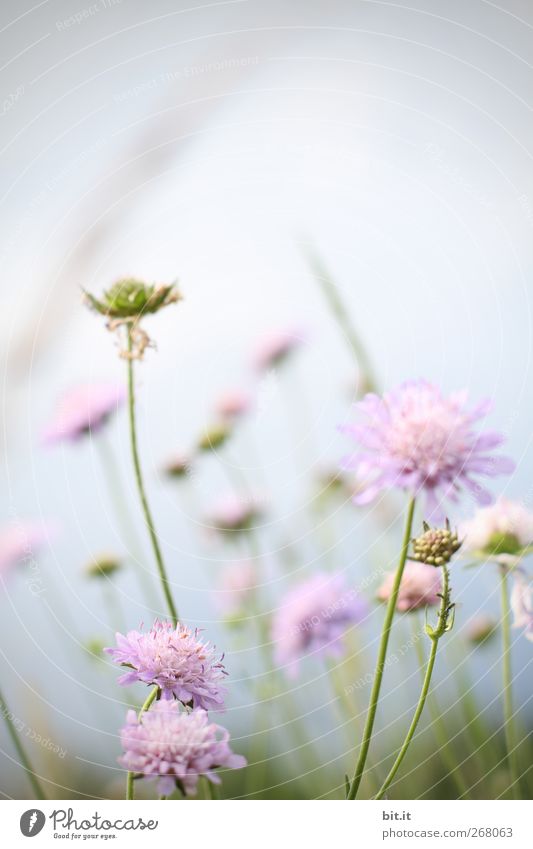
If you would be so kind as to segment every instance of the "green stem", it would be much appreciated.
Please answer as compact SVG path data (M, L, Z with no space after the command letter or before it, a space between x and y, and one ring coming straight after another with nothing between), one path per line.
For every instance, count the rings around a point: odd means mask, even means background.
M411 497L409 502L399 564L397 569L391 594L388 603L381 637L370 700L359 756L347 797L350 801L355 799L361 782L371 740L383 676L390 633L396 608L400 585L407 558L412 529L415 504L415 498Z
M432 722L432 730L439 748L439 754L451 778L455 784L457 792L461 798L469 798L469 792L465 781L459 770L452 750L449 744L448 732L442 716L435 694L432 690L427 697L427 703ZM414 617L417 627L415 635L415 643L420 669L423 679L426 662L419 634L421 623L420 617Z
M131 328L128 327L127 333L128 349L129 356L128 361L128 402L131 448L137 487L146 524L149 534L163 591L172 620L177 624L178 614L172 596L156 531L146 494L143 479L137 443L135 408L135 397L132 348Z
M138 718L140 720L143 714L148 711L151 705L156 698L159 688L155 686L147 698L139 711ZM134 800L134 781L135 775L132 771L127 773L126 792L126 800Z
M515 738L514 727L512 693L511 648L511 633L510 608L507 581L508 572L505 566L500 567L501 587L502 633L502 661L505 732L505 739L509 768L512 780L512 792L515 799L521 798L517 752L514 744Z
M443 566L443 585L439 615L439 623L434 633L431 637L431 647L421 691L418 703L410 726L403 744L397 757L375 799L378 800L383 798L386 791L392 782L406 754L417 727L425 705L428 695L440 637L445 633L449 607L449 578L447 566Z
M6 702L0 691L0 708L5 720L9 734L20 759L21 765L26 772L36 797L41 800L47 799L45 794L19 738L16 727L13 721L12 715Z

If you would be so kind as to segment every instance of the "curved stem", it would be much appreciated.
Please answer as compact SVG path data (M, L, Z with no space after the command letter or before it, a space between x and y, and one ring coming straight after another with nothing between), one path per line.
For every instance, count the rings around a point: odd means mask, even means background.
M359 756L352 781L348 792L347 799L352 800L356 798L363 774L372 735L385 664L390 633L396 608L400 585L406 561L412 531L415 503L416 498L412 497L409 502L399 564L396 573L393 588L388 603L381 638L368 711Z
M505 739L508 763L512 781L512 792L515 799L521 798L517 753L514 743L515 739L513 713L512 690L510 612L510 608L507 581L508 573L506 567L500 567L501 587L502 633L502 661L505 732Z
M128 402L131 448L137 487L146 524L152 545L163 592L172 620L177 624L178 614L172 596L156 531L145 491L137 443L135 408L135 396L133 366L133 359L131 358L132 346L131 330L128 326L127 332L128 348L129 355L128 362Z
M10 737L21 761L21 765L26 772L36 797L41 800L47 799L45 794L19 738L16 727L13 721L13 716L1 692L0 693L0 710L4 717Z
M148 710L158 694L159 687L155 687L148 696L141 708L138 715L138 719L140 720L144 712ZM126 793L126 800L134 800L134 772L127 772Z

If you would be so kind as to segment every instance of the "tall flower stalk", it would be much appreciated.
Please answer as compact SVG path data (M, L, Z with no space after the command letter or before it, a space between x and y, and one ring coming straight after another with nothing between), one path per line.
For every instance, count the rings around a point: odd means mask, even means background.
M140 721L144 713L149 710L150 707L159 695L159 687L155 686L150 693L143 704L138 714L138 720ZM126 800L134 800L134 785L135 773L128 770L126 782Z
M381 636L367 716L363 733L359 755L352 780L347 789L347 799L352 800L356 798L363 775L371 741L386 660L388 645L402 577L407 558L412 531L415 506L415 498L411 497L409 501L400 558L396 573L392 590L388 603Z
M504 712L504 725L507 759L512 781L512 792L515 799L521 799L520 776L514 721L512 690L511 643L511 615L508 585L508 568L504 565L500 565L501 608L503 692Z
M428 696L440 638L453 627L453 614L454 606L451 600L451 591L449 583L449 574L447 566L443 563L442 567L443 579L443 586L437 624L434 629L426 623L426 632L430 638L432 643L421 691L417 706L410 726L403 744L386 778L375 799L382 799L393 780L403 761L416 730Z
M1 692L0 693L0 710L4 717L9 735L20 759L20 762L26 773L35 795L38 799L42 800L46 799L46 796L21 742L9 708Z

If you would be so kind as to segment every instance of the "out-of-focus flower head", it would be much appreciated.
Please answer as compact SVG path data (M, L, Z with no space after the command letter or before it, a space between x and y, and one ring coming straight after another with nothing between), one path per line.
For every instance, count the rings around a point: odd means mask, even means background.
M217 503L210 512L207 524L212 529L221 533L236 533L248 531L260 517L262 511L259 502L241 498L232 494L226 496Z
M113 284L109 289L104 291L100 299L88 292L84 292L85 298L90 307L106 317L118 319L141 319L144 315L155 313L170 304L180 301L182 297L174 283L168 285L160 284L147 284L134 278L124 278Z
M117 647L104 649L116 662L129 668L128 672L119 678L119 683L125 686L137 681L160 687L164 698L175 698L187 705L212 710L222 710L226 691L221 682L226 674L222 657L218 657L213 646L200 640L197 632L180 623L175 626L171 623L156 621L149 632L130 631L126 636L116 633Z
M86 567L86 573L88 577L97 578L104 578L109 577L114 574L122 568L122 562L120 558L113 554L103 553L93 557Z
M253 560L240 560L222 567L222 575L219 588L215 594L215 602L226 617L234 617L243 611L248 602L252 600L256 589L257 573Z
M442 590L442 578L440 569L435 569L434 566L410 560L407 560L400 585L397 603L397 610L403 612L415 610L427 606L437 606L440 602L440 594ZM395 579L395 571L388 573L377 593L377 598L381 601L387 602L391 596Z
M53 444L63 441L75 442L87 435L97 433L115 412L123 405L126 397L126 388L120 384L105 382L99 382L80 385L72 389L63 395L58 404L52 419L43 434L43 441L47 444Z
M493 505L477 510L473 517L461 525L460 532L464 539L465 549L471 552L476 552L489 557L503 555L519 555L523 548L533 543L533 513L520 502L500 497Z
M287 666L288 675L296 675L299 661L306 655L340 656L343 650L343 638L350 627L364 618L368 606L353 589L347 588L341 575L319 573L291 589L282 601L273 618L272 629L272 637L276 662L280 665Z
M481 475L490 477L511 472L514 468L512 461L491 453L505 440L502 435L492 431L480 434L475 429L476 422L487 414L491 404L484 402L470 410L466 409L467 393L461 392L445 396L439 388L426 381L420 380L405 383L380 397L370 393L356 406L366 419L365 423L345 426L341 429L354 438L361 448L346 460L345 466L355 469L359 485L354 501L359 504L368 504L383 491L396 486L416 496L424 493L426 497L426 516L438 518L444 515L440 504L444 500L457 501L459 493L464 486L480 504L490 503L492 497L476 480Z
M197 445L198 450L204 452L212 451L218 449L228 440L232 433L232 429L227 422L217 422L206 429L199 439Z
M243 768L246 764L246 758L233 753L229 745L229 732L217 724L209 722L208 714L201 709L188 713L180 710L178 703L164 700L155 703L149 711L143 713L139 720L134 710L128 711L126 724L121 731L121 739L124 753L118 760L125 769L145 778L158 778L158 794L168 796L178 787L184 795L196 795L199 776L204 776L212 782L219 785L220 779L215 770L219 768Z
M229 389L220 395L215 404L215 410L218 416L225 420L233 421L247 413L251 406L251 401L249 395L241 389Z
M302 344L303 336L301 332L286 330L279 330L271 332L260 340L256 348L254 360L256 369L261 372L266 371L280 365Z
M52 521L47 523L28 520L14 520L0 528L0 574L6 573L11 569L26 562L31 561L56 533L57 527Z
M491 616L485 613L481 613L474 616L466 625L466 634L469 641L476 645L483 643L495 634L498 626L497 621Z
M513 582L513 587L510 600L512 610L514 617L513 628L523 629L525 635L528 640L533 641L533 585L529 577L520 568L514 571Z
M189 457L184 454L176 454L167 461L163 468L164 473L169 477L174 478L183 478L191 474L192 468L192 463Z

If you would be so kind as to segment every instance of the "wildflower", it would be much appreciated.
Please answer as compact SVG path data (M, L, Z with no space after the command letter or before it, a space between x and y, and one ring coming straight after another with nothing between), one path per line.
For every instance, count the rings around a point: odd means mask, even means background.
M479 475L492 476L511 472L515 466L509 459L495 456L491 452L503 442L503 437L496 432L476 433L473 425L490 410L487 401L468 411L465 406L467 397L465 392L444 396L440 389L425 381L406 382L397 389L380 396L369 394L356 405L367 419L365 423L342 428L360 444L361 450L350 457L345 465L356 470L361 483L353 501L359 504L369 503L382 491L391 487L399 487L415 496L425 492L427 500L427 515L441 515L440 502L444 499L456 500L462 487L469 489L479 503L484 504L491 502L491 495L474 480Z
M198 441L197 446L198 450L206 452L207 451L214 450L220 447L228 440L231 435L232 431L228 424L224 422L216 423L205 430L205 431Z
M192 469L192 464L190 459L184 454L178 454L171 458L165 465L163 471L168 477L175 478L183 478L190 474Z
M197 632L180 623L175 626L169 622L156 621L149 632L130 631L127 635L116 634L117 647L104 649L116 663L129 667L129 671L119 678L119 683L125 686L137 681L160 686L164 699L174 697L185 704L210 710L218 710L222 708L226 691L221 685L221 681L226 673L221 659L216 656L214 647L200 640Z
M466 632L468 640L474 644L481 644L493 636L498 627L495 619L487 614L482 613L475 616L467 623Z
M456 533L452 532L447 521L445 528L432 528L424 521L424 533L412 541L413 553L412 559L418 561L435 566L441 566L448 563L461 546L461 544Z
M302 335L292 331L274 331L260 340L255 353L255 366L258 371L265 371L281 364L288 359L289 355L300 345L303 340Z
M22 563L31 561L36 554L49 540L55 529L51 523L45 524L27 520L16 520L0 528L0 574L4 573Z
M518 555L522 549L533 542L533 512L525 508L522 503L504 498L499 498L493 505L477 510L472 519L463 523L460 530L465 539L465 548L470 551L478 551L488 556L509 555Z
M250 560L240 560L224 567L220 587L216 594L216 601L223 612L229 617L235 616L253 597L257 578L254 563Z
M261 510L259 504L249 500L245 500L233 495L229 495L222 499L213 509L209 521L211 527L215 530L221 532L241 532L249 530L260 516Z
M353 589L348 589L340 575L319 573L294 588L286 595L274 616L272 627L272 635L276 660L279 665L288 665L290 674L296 674L299 659L308 654L337 656L342 653L342 640L350 626L362 620L366 612L366 605Z
M440 594L442 590L442 581L441 570L433 568L433 566L411 560L407 560L400 585L396 609L402 612L415 610L422 607L439 605L440 601ZM390 571L378 591L377 596L380 601L388 601L392 592L396 573Z
M513 627L524 629L524 634L528 640L533 641L533 586L529 579L521 569L514 572L514 581L510 601L511 607L514 617Z
M158 793L168 796L178 787L184 795L195 795L199 777L204 776L213 783L220 784L220 777L214 772L218 768L243 768L246 764L245 758L232 752L229 743L229 732L217 724L210 723L206 711L199 709L189 713L181 711L177 702L159 701L139 718L133 710L128 711L126 724L121 731L121 739L124 753L119 759L120 764L137 776L158 779Z
M108 577L120 570L122 566L121 560L116 555L102 554L100 556L94 557L86 567L86 572L89 577L94 577L99 578Z
M250 408L251 403L248 394L241 390L237 389L233 390L226 390L218 399L215 406L216 413L223 419L231 421L245 414Z
M60 401L51 422L43 434L43 439L46 444L51 444L63 441L75 442L87 435L99 431L109 419L125 401L126 391L124 386L117 384L104 382L79 385L65 394Z

